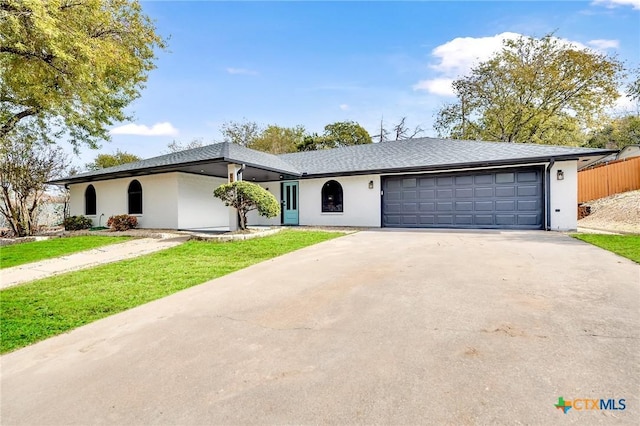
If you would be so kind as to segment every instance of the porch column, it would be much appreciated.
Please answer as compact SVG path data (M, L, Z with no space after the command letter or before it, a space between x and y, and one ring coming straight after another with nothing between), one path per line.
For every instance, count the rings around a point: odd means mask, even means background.
M229 227L230 231L235 231L239 229L238 222L238 215L236 209L232 207L229 207ZM228 183L235 182L238 178L238 172L241 168L241 165L230 163L228 166L228 174L227 172ZM243 180L242 179L241 175L239 180Z

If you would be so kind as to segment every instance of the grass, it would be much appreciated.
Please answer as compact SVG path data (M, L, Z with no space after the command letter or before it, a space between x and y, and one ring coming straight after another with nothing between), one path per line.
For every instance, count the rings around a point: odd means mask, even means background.
M221 243L215 242L190 241L179 246L142 257L40 280L32 283L7 289L0 292L0 352L4 353L65 332L97 320L171 294L271 258L311 245L343 235L329 232L285 230L273 236L243 241Z
M52 238L48 240L23 243L0 247L0 269L2 269L79 252L111 244L127 241L131 237L91 236L79 236L75 237Z
M572 234L573 237L602 248L627 258L635 262L640 263L640 235L615 235L593 234Z

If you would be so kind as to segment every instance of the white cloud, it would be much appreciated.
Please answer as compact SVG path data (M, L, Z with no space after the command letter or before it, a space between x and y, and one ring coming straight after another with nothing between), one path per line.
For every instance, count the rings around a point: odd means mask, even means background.
M443 96L455 96L452 85L453 79L449 78L433 78L435 79L422 80L413 86L413 90L424 90L430 93Z
M432 55L439 60L439 63L432 65L433 69L446 74L455 76L466 72L475 64L487 60L502 47L503 41L507 39L514 39L520 36L520 34L507 32L489 37L458 37L437 47L432 51Z
M600 4L604 6L609 8L613 8L619 6L627 6L627 5L631 6L635 9L640 9L640 0L595 0L591 3L595 5Z
M520 33L504 32L493 36L483 37L458 37L434 48L431 53L437 61L429 67L437 73L433 78L421 80L413 86L413 90L423 90L438 96L450 96L454 95L451 82L458 77L468 74L472 67L487 60L502 49L504 41L521 37ZM606 48L611 47L616 40L591 40L594 47ZM556 39L561 43L579 49L586 49L585 44L565 39ZM596 46L599 42L601 46Z
M340 104L339 107L342 111L346 111L350 109L349 105L347 104Z
M236 68L230 67L225 70L230 74L233 75L258 75L258 71L242 68Z
M593 40L591 40L587 42L588 45L598 50L617 49L619 46L619 40L597 39Z
M150 127L145 125L141 125L132 123L110 129L110 134L128 135L151 136L174 136L178 134L178 130L169 122L160 122L162 123L157 123Z

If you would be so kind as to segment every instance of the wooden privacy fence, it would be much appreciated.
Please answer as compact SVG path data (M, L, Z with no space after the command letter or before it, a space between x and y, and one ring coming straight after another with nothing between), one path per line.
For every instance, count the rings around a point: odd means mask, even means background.
M640 157L636 157L628 159L613 162L603 166L578 172L578 202L580 203L600 198L619 193L640 189Z

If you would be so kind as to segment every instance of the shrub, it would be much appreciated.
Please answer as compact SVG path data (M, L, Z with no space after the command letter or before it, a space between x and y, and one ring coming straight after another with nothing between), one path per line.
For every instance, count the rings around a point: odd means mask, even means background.
M232 183L224 184L215 189L214 196L221 199L226 205L236 208L240 217L240 222L239 226L243 231L247 226L247 213L252 210L257 210L260 215L270 218L280 214L280 205L274 196L268 191L256 184L244 181L237 181Z
M110 216L107 222L107 226L117 231L125 231L131 229L136 228L138 224L136 216L132 216L124 214L122 215Z
M79 216L72 216L64 219L64 222L63 222L65 230L71 231L78 230L90 229L93 225L92 220L82 215Z

